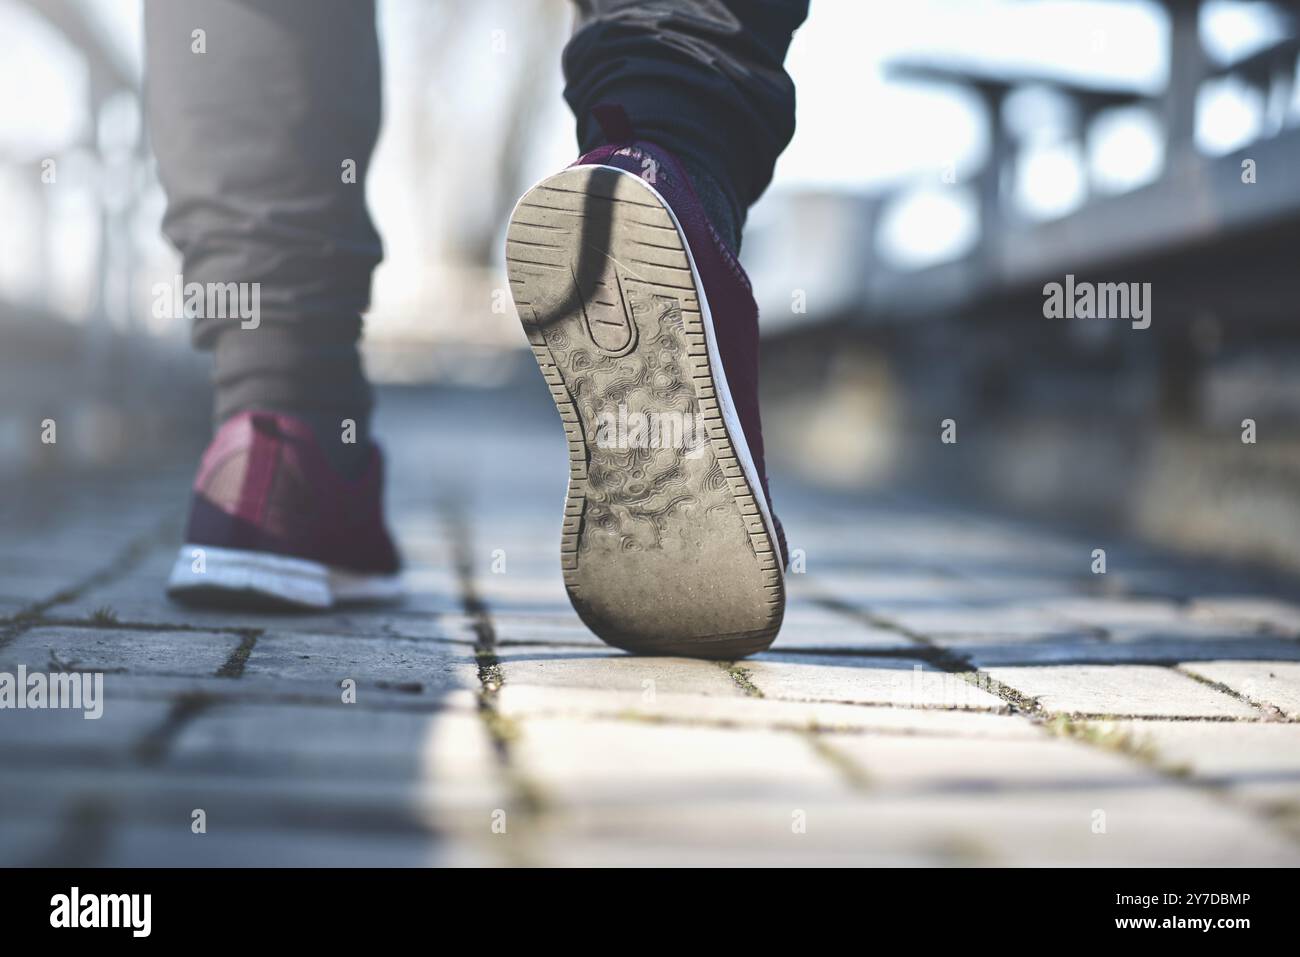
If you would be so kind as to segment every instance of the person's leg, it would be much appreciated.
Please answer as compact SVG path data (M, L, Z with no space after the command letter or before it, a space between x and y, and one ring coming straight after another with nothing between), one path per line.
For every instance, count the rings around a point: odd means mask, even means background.
M585 0L577 33L565 53L566 94L578 117L582 154L575 164L538 184L519 201L507 230L507 271L521 321L564 421L571 469L561 544L563 574L570 599L583 621L606 642L635 652L735 658L769 647L784 617L786 545L769 496L758 407L758 306L735 254L745 211L769 183L776 158L793 133L793 89L780 64L793 32L806 14L806 2L692 0Z
M293 412L319 429L325 449L346 470L354 469L364 453L371 398L356 349L372 271L381 258L381 242L365 207L365 175L380 123L379 55L372 0L148 0L145 6L148 115L153 146L168 202L163 231L182 253L185 283L259 283L260 313L258 326L213 316L198 317L192 330L195 345L214 352L217 421L252 408ZM338 442L342 419L354 419L360 434L356 443Z
M163 229L182 254L185 289L257 289L255 316L213 313L205 296L194 323L193 342L215 355L217 432L200 463L185 538L167 586L174 597L207 603L266 602L326 608L340 600L388 598L398 593L398 560L382 516L382 458L368 435L371 398L356 346L381 245L365 206L364 180L380 122L379 56L372 0L148 0L146 6L147 102L151 136L168 202Z
M809 0L575 0L578 11L577 29L564 52L565 97L576 117L580 152L585 153L607 142L607 133L593 115L594 106L615 103L624 109L637 136L667 149L682 161L711 219L734 248L738 248L746 212L770 182L776 159L791 139L795 126L795 90L783 64L792 34L807 16Z

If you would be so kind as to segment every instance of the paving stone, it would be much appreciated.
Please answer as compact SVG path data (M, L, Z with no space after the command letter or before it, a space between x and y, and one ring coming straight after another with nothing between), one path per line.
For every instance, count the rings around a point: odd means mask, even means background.
M1288 641L1274 638L1196 639L1175 636L1135 635L1115 640L1085 634L1028 637L1019 635L943 635L933 643L959 654L979 668L1038 664L1135 663L1178 663L1182 661L1224 657L1252 659L1273 659L1281 657L1300 657L1300 647Z
M797 837L774 839L757 846L740 841L722 848L713 843L673 843L665 840L663 833L611 833L594 821L587 821L590 835L567 829L557 835L549 835L543 857L558 867L615 868L633 866L651 868L703 868L723 866L745 868L874 866L879 867L934 867L947 863L941 856L903 853L891 854L833 845L823 842L812 844ZM759 826L771 826L771 822L762 821Z
M882 602L899 603L915 602L924 606L932 603L966 600L982 596L986 589L980 584L924 570L911 571L892 569L867 571L859 558L848 568L826 572L812 571L803 576L790 575L787 580L793 582L792 593L797 587L860 607Z
M49 849L55 847L66 830L66 822L59 816L48 813L25 814L21 815L12 813L10 808L6 808L4 814L0 816L0 867L31 867L42 866L48 863L46 859Z
M1149 787L1081 788L1064 792L964 793L935 796L841 791L811 786L765 791L753 782L744 793L700 793L684 805L650 785L645 797L633 792L576 794L549 823L552 857L614 840L624 845L624 863L709 863L721 865L759 861L789 865L885 866L919 862L934 865L1101 866L1296 866L1300 852L1251 815L1228 809L1212 798L1157 781ZM1094 831L1100 821L1106 832Z
M94 862L99 867L316 867L341 868L368 867L438 867L481 866L495 862L467 847L451 846L433 836L297 832L283 828L253 829L212 826L206 834L195 835L184 829L142 825L130 825L112 832L109 842Z
M1300 661L1255 661L1221 660L1188 662L1183 664L1183 669L1226 686L1253 701L1276 708L1291 718L1300 718Z
M491 811L510 805L491 740L481 717L461 698L447 710L422 714L363 710L343 705L327 707L229 705L206 711L183 729L168 752L167 765L184 772L218 770L229 775L297 778L327 793L338 779L387 780L406 784L412 813L431 828L458 828L491 836Z
M124 626L141 625L151 628L173 626L182 627L346 635L362 638L380 634L389 634L444 640L473 642L465 616L457 611L421 611L407 604L367 608L359 607L340 612L285 611L281 612L228 612L216 609L192 609L162 599L148 602L99 603L92 609L88 603L54 607L43 616L60 624L88 627L94 624L92 616L99 608L111 611L116 622Z
M384 775L413 777L419 774L423 752L442 713L362 709L340 703L334 706L268 705L239 703L211 706L185 725L175 738L169 752L169 763L176 766L215 766L235 772L290 773L305 770L343 775Z
M1194 643L1198 642L1217 643L1258 640L1284 642L1281 637L1256 624L1200 619L1187 616L1182 618L1159 624L1117 624L1108 628L1108 637L1116 643L1161 641Z
M1274 810L1287 811L1294 834L1300 835L1300 724L1273 722L1155 721L1092 722L1100 735L1112 736L1149 755L1156 765L1166 770L1189 775L1189 779L1210 783L1234 796Z
M373 611L364 615L356 613L343 619L346 629L333 630L333 622L324 622L317 632L342 633L363 637L384 637L426 639L472 646L478 639L473 617L458 613L435 613L413 612L402 606L389 612ZM305 627L287 629L277 628L272 630L312 631Z
M60 666L77 671L124 671L141 674L213 675L240 645L241 636L201 631L144 631L117 629L38 627L22 634L10 645L0 650L0 668L11 672L21 663L31 670L47 671Z
M285 632L259 636L242 672L246 679L323 684L337 688L344 679L353 679L361 686L406 686L425 694L438 695L452 689L478 686L477 666L471 648L434 642L377 637L360 639L347 636Z
M448 601L454 607L458 607L462 590L458 574L450 562L451 557L444 544L432 549L432 560L418 560L411 555L404 538L399 544L405 563L403 571L403 582L408 591L416 595L436 595Z
M781 505L808 572L790 576L786 624L773 651L727 670L711 662L631 657L604 646L577 621L564 593L554 548L566 465L558 433L543 417L503 439L498 403L489 429L465 410L494 400L426 402L404 394L379 410L395 465L389 500L413 595L400 606L316 615L250 615L186 609L163 598L192 465L144 480L51 488L34 509L6 503L0 555L0 618L108 568L127 543L153 534L160 543L128 568L51 610L58 619L83 619L110 608L120 621L191 627L185 631L38 624L0 651L0 661L47 668L50 656L105 669L105 716L98 723L71 712L0 712L0 862L154 865L553 864L1260 866L1298 864L1297 722L1263 720L1264 712L1157 662L1166 662L1296 715L1300 605L1252 577L1111 544L1106 579L1088 575L1090 543L905 497L835 498L791 490ZM1048 708L1091 714L1148 714L1165 720L1115 722L1139 754L1056 737L981 689L919 660L918 643L963 655ZM492 611L504 684L493 697L496 721L481 713L475 622L467 617L452 539L463 532L475 590ZM239 677L215 677L243 639L234 628L262 631ZM340 703L340 677L359 681L358 703ZM208 810L208 835L189 832L192 808ZM818 603L828 596L865 614L854 618ZM417 437L431 423L448 439L434 447ZM493 550L504 551L507 573L493 573ZM439 510L428 491L431 482L449 497ZM1106 833L1093 833L1097 810L1106 812ZM169 528L157 503L175 503Z
M690 815L692 806L721 798L751 801L788 801L804 795L847 795L848 787L835 767L817 755L804 736L795 733L761 730L730 730L650 724L638 722L536 718L524 721L512 749L517 765L551 799L567 807L632 802L674 809L679 814Z
M1145 787L1078 788L1062 793L962 793L952 796L883 798L859 809L856 815L830 809L809 823L830 831L848 847L893 848L897 853L922 850L941 856L944 863L1001 866L1177 867L1294 866L1300 862L1300 850L1279 840L1275 832L1255 817L1226 808L1215 799L1173 785ZM1104 821L1105 833L1093 831L1099 821Z
M1124 756L1069 739L1053 737L1038 727L1035 735L1010 738L948 738L936 736L917 738L877 735L826 735L825 741L861 769L873 791L921 796L968 793L1062 792L1087 786L1095 788L1163 786L1158 775Z
M1119 626L1140 627L1176 626L1188 620L1186 613L1174 602L1168 599L1095 596L1064 596L1042 601L1030 601L1034 607L1044 612L1087 626L1110 628Z
M407 587L413 591L403 602L370 607L362 606L327 612L291 611L261 613L194 607L173 602L165 595L165 584L176 555L176 546L168 545L154 548L146 558L122 577L86 591L73 600L57 604L46 614L61 618L87 619L104 610L110 610L119 621L158 625L179 624L191 627L248 628L346 633L376 631L391 623L399 625L415 621L417 617L445 616L452 619L461 612L460 594L443 572L414 569Z
M558 573L557 567L557 580L541 579L525 579L508 576L492 576L479 579L477 585L478 595L494 613L541 614L554 614L572 610Z
M776 648L833 650L915 648L917 644L896 632L870 626L847 615L806 603L790 602L781 629L774 644ZM564 613L548 615L535 614L531 615L493 611L492 620L498 642L552 644L609 647L587 629L570 609Z
M772 647L777 650L823 649L832 651L914 649L918 644L896 631L874 626L852 616L807 603L795 601L788 604L782 626Z
M430 818L455 805L442 803L437 782L398 778L296 773L268 774L234 774L227 770L157 766L98 768L91 774L83 767L68 765L59 767L7 769L0 786L0 806L17 816L53 811L69 817L91 813L113 827L131 824L178 826L178 836L188 836L192 812L198 807L207 812L210 828L221 824L242 827L415 834L428 833ZM487 810L477 805L469 810L480 821Z
M951 634L962 635L986 634L1049 637L1081 635L1086 633L1077 622L1047 611L1022 606L1013 601L990 604L981 604L944 601L925 606L886 602L875 603L870 610L883 622L932 639Z
M741 663L750 681L764 696L777 699L870 704L1001 710L1007 706L1000 699L956 676L919 661L898 658L837 656L827 659L768 653Z
M161 726L172 708L168 702L136 700L115 695L106 675L100 718L86 718L82 710L64 709L4 709L0 714L0 763L9 764L20 763L78 762L93 765L128 760L143 737Z
M611 649L567 650L548 648L512 648L498 650L506 685L535 685L561 687L686 693L705 695L740 696L744 693L726 672L714 662L668 657L634 657Z
M1095 635L1083 633L1045 635L945 634L933 639L932 644L956 655L968 662L971 667L1071 662L1094 660L1112 661L1116 654L1112 646Z
M480 836L491 835L491 810L512 806L514 799L500 770L501 761L481 715L453 699L451 706L426 726L422 736L419 756L422 782L421 811L429 826L447 827L450 813L464 809L476 823Z
M1277 859L1264 845L1269 841L1268 829L1248 815L1234 812L1208 796L1192 793L1126 755L1073 740L1042 737L1036 740L905 738L867 735L828 735L827 741L863 772L870 793L887 801L904 800L921 807L932 801L971 800L993 811L989 819L973 816L974 805L959 820L980 822L969 836L993 863L1147 863L1214 862L1206 848L1187 849L1179 846L1179 835L1212 833L1240 835L1254 850L1224 846L1218 850L1239 861L1256 859L1258 853ZM1096 811L1104 812L1105 833L1093 832ZM1291 857L1300 860L1300 849L1291 848Z
M986 670L992 678L1038 701L1045 710L1084 714L1189 717L1227 717L1259 719L1259 712L1250 706L1169 668L1138 665L1064 665L1060 666L992 667Z
M1203 618L1211 621L1260 626L1276 633L1292 637L1300 637L1300 602L1248 595L1243 596L1203 597L1194 598L1190 603L1189 614L1196 618Z
M1232 635L1210 636L1188 640L1183 636L1172 638L1148 635L1121 636L1116 644L1145 645L1160 650L1163 658L1175 653L1180 660L1193 661L1224 659L1258 660L1265 659L1300 661L1300 641L1260 634L1256 635Z
M18 595L0 595L0 620L6 620L27 610L32 604L32 598Z
M513 718L544 717L618 719L799 730L821 729L892 734L1024 738L1040 738L1044 731L1023 717L975 711L877 707L862 705L656 692L653 696L642 691L555 687L506 684L497 696L497 710Z
M564 586L556 540L548 537L547 541L536 540L523 544L516 542L505 543L489 548L482 543L474 556L475 560L471 569L477 586L483 588L494 586L507 590L518 583L530 588L544 583L563 592Z
M227 677L107 673L104 680L106 701L196 701L207 704L244 702L254 704L291 704L333 706L341 703L341 688L327 681L283 681L274 677ZM423 684L361 684L355 707L365 710L393 710L425 713L446 708L462 692Z
M503 647L516 644L579 646L602 648L608 647L584 625L571 608L568 613L527 615L494 611L490 617L496 639Z
M62 593L80 584L105 568L121 550L128 536L111 538L101 545L85 542L46 545L50 552L7 552L11 564L0 572L4 590L24 608L33 604L51 601Z
M1261 582L1245 568L1198 559L1149 554L1137 557L1125 554L1127 549L1114 543L1108 549L1108 572L1104 577L1106 586L1120 593L1162 595L1184 602L1190 609L1196 600L1204 598L1229 597L1234 600L1243 597L1267 597L1275 592L1271 582L1261 588Z

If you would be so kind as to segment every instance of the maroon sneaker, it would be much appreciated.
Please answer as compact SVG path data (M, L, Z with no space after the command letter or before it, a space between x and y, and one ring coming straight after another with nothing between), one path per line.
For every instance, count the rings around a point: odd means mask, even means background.
M356 481L345 480L331 465L309 425L287 414L254 411L237 414L222 425L200 461L185 539L168 582L168 594L179 600L208 604L274 604L321 609L343 602L386 600L400 596L399 560L384 523L382 503L383 468L380 450L373 446L368 466Z
M569 442L571 470L562 534L562 565L569 597L582 620L607 643L638 652L734 659L769 647L784 616L785 545L768 495L758 403L758 311L746 274L708 219L688 178L672 153L647 142L631 141L601 147L526 192L509 220L506 254L508 275L519 316L560 413Z

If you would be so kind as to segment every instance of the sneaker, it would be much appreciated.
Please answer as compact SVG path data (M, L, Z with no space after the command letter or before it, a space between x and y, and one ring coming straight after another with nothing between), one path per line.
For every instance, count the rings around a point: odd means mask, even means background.
M255 411L237 414L222 425L202 458L194 486L194 494L185 538L168 582L168 594L181 601L215 605L275 605L323 610L338 603L388 600L400 596L399 560L383 519L382 497L383 469L379 448L372 447L369 465L355 482L343 478L331 465L309 425L287 414Z
M607 643L635 652L732 659L768 648L784 617L786 547L768 495L758 403L758 311L747 276L708 219L688 178L672 153L646 142L628 142L601 147L527 191L512 213L507 235L506 266L517 311L566 429L571 468L561 541L563 575L571 602L584 623Z

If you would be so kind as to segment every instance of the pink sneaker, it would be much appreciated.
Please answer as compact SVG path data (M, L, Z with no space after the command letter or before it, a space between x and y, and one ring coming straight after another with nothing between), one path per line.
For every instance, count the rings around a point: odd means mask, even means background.
M322 609L338 603L387 600L401 596L400 562L384 522L382 502L383 470L381 451L373 446L368 467L355 482L342 478L328 460L309 425L289 414L256 411L237 414L223 424L203 456L197 476L185 540L168 581L168 594L181 601L213 605L266 604Z

